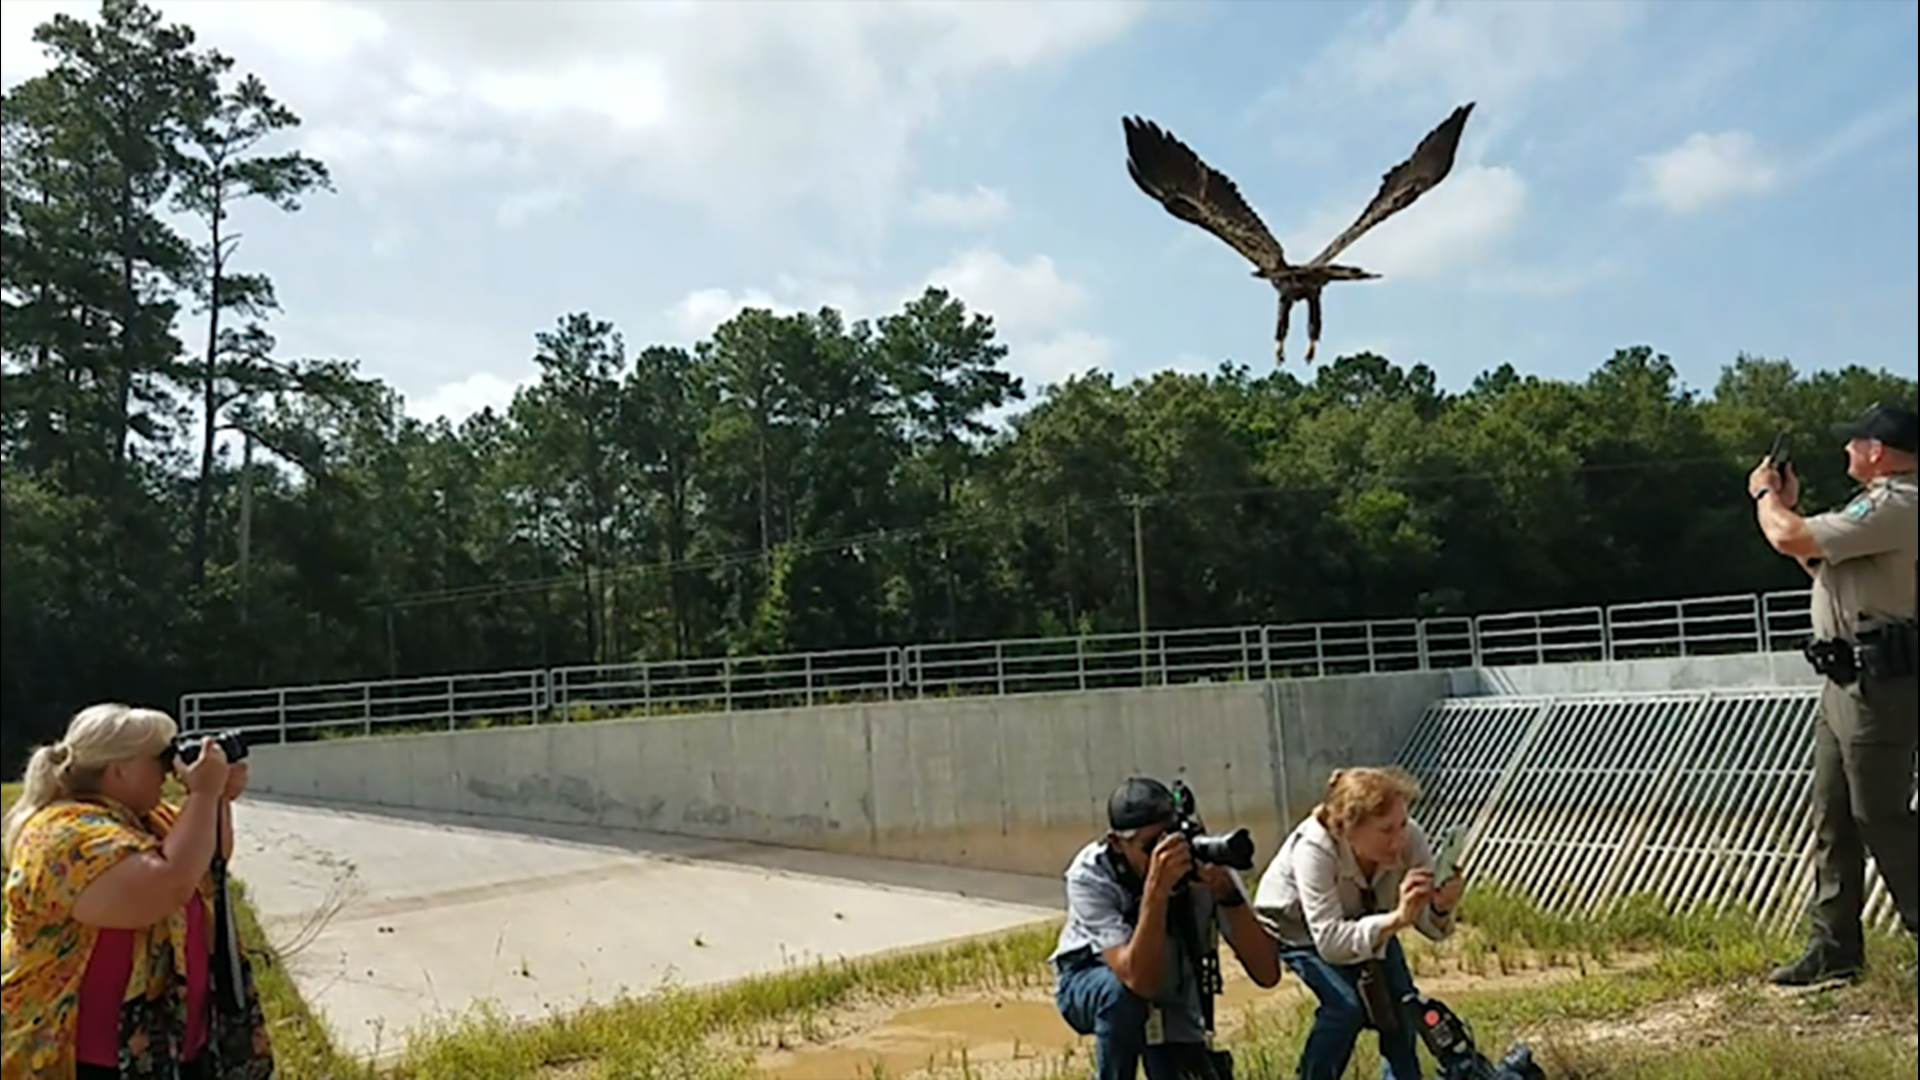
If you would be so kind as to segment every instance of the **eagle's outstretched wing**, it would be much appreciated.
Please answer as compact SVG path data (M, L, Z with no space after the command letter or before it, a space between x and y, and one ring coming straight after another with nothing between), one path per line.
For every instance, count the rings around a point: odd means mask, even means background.
M1195 224L1222 239L1264 272L1271 273L1287 266L1282 246L1226 176L1203 161L1192 149L1151 121L1135 117L1122 119L1128 151L1127 171L1139 188L1179 219Z
M1358 218L1309 262L1309 266L1325 265L1374 227L1412 204L1421 196L1438 185L1450 173L1465 125L1475 104L1471 102L1459 107L1423 138L1411 156L1385 173L1379 190Z

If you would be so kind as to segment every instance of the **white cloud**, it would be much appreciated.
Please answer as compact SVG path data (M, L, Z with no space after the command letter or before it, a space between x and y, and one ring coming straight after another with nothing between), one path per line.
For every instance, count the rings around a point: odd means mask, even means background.
M867 289L844 282L780 276L772 292L754 287L738 291L713 286L689 293L664 312L668 325L687 343L708 336L714 328L749 306L787 313L833 306L851 319L876 318L896 311L933 284L960 298L970 311L993 318L997 338L1009 348L1007 368L1034 383L1055 382L1093 366L1105 366L1113 350L1110 340L1080 325L1090 299L1084 287L1066 277L1050 257L1038 254L1018 263L991 249L976 247L964 250L909 285L883 289Z
M1920 91L1911 90L1864 111L1803 152L1766 147L1750 132L1735 130L1716 133L1696 132L1674 147L1637 159L1621 198L1628 203L1659 206L1673 213L1687 213L1735 196L1762 194L1803 181L1903 128L1910 131L1913 118L1920 110Z
M369 250L376 259L389 260L402 258L412 249L419 234L418 228L402 218L389 218L375 223L368 241Z
M504 335L479 321L398 317L371 310L297 309L276 320L270 328L278 340L277 355L286 358L329 358L360 363L362 375L379 377L405 397L407 413L425 421L444 414L456 422L487 404L503 410L517 387L536 377L530 361L535 348L531 332ZM511 371L522 373L515 379L498 373Z
M964 228L975 228L1002 220L1010 210L1010 201L1004 191L977 185L968 192L917 191L908 210L914 218L928 224Z
M1499 166L1457 165L1448 178L1413 205L1373 229L1338 256L1335 262L1359 266L1390 279L1418 278L1483 263L1499 242L1511 233L1527 209L1527 185L1513 170ZM1356 218L1377 187L1377 179L1362 187L1349 187L1346 199L1329 205L1282 238L1291 261L1309 260Z
M490 406L498 413L505 413L518 390L536 381L536 376L529 374L514 380L491 372L477 372L462 379L441 385L416 399L407 401L407 413L426 422L443 417L456 426L469 417Z
M715 329L746 308L764 308L783 314L801 310L798 306L778 301L763 291L751 289L737 294L724 288L705 288L691 292L673 305L665 314L671 329L687 344L709 337Z
M147 0L168 22L186 23L194 28L201 46L210 45L239 59L242 69L251 66L254 54L265 53L304 64L323 65L338 62L382 38L386 27L376 15L349 5L321 0L278 0L272 5L214 0ZM45 70L47 63L41 46L32 40L33 29L60 13L89 21L98 21L99 0L5 0L7 19L0 33L0 77L8 86Z
M715 329L747 308L767 309L779 315L818 311L821 307L833 307L850 321L891 313L919 292L879 295L843 280L781 274L776 277L774 292L754 287L736 291L721 287L698 288L679 299L664 312L668 329L687 347L710 336Z
M1107 338L1077 326L1090 300L1084 288L1062 275L1052 258L1039 254L1019 264L990 249L973 247L928 274L926 284L937 285L962 298L971 310L990 315L1002 340L1009 346L1008 368L1036 385L1057 382L1088 367L1104 365L1112 349Z
M1072 376L1088 373L1090 369L1107 369L1112 352L1112 343L1105 337L1083 330L1070 330L1043 339L1009 355L1009 368L1028 379L1029 396L1042 385L1062 382Z
M1436 81L1457 96L1476 94L1497 98L1519 94L1544 80L1563 76L1611 39L1627 30L1644 11L1645 4L1630 2L1598 2L1573 5L1542 5L1529 0L1454 2L1420 0L1406 7L1400 23L1381 32L1382 8L1373 8L1328 53L1368 90Z
M537 217L557 212L575 204L579 197L573 192L559 187L544 187L511 193L502 199L496 209L496 221L505 228L515 228Z
M269 5L161 0L164 17L192 24L204 43L234 55L307 120L301 142L333 167L343 184L365 192L379 181L440 183L477 172L510 172L520 177L600 170L655 197L708 211L716 221L745 229L750 218L803 205L825 209L870 237L902 203L913 137L940 113L944 99L978 79L1065 59L1115 39L1142 16L1142 0L1012 5L939 0L888 3L759 3L445 2L441 0L312 0ZM10 81L39 67L30 29L51 9L90 14L94 5L8 0L4 60Z
M994 250L976 247L962 252L928 274L926 283L939 286L964 299L970 308L991 315L1000 331L1018 335L1054 330L1071 323L1084 308L1088 298L1083 288L1063 276L1050 256L1036 255L1022 264L1013 262Z
M1837 130L1814 150L1798 171L1803 172L1816 171L1863 149L1898 129L1912 130L1912 121L1920 109L1920 90L1910 88L1901 96L1863 113Z
M1770 191L1782 180L1782 170L1751 134L1741 130L1713 134L1697 132L1672 149L1638 158L1625 198L1631 202L1656 204L1673 213L1687 213L1732 196Z
M1484 133L1498 132L1513 122L1542 84L1572 77L1584 64L1619 40L1647 13L1646 0L1595 0L1583 3L1540 3L1533 0L1419 0L1409 5L1370 5L1301 72L1260 101L1261 110L1286 102L1311 102L1325 115L1329 87L1339 87L1338 102L1353 94L1394 96L1411 111L1396 115L1432 116L1437 121L1446 107L1472 100L1481 104L1474 123Z
M1466 282L1467 287L1476 291L1505 293L1541 297L1570 295L1617 274L1622 269L1621 264L1611 259L1600 259L1590 262L1561 265L1544 265L1501 267L1471 275Z

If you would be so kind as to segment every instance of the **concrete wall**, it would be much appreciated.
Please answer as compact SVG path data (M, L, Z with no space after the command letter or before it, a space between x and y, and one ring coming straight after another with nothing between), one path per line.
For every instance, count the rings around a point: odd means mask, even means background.
M1817 685L1821 680L1798 651L1675 658L1588 662L1463 669L1451 673L1452 696L1656 691L1746 687L1789 687Z
M1104 827L1104 799L1118 779L1133 772L1188 780L1211 827L1248 826L1264 858L1318 799L1328 773L1339 766L1393 761L1428 705L1444 696L1812 685L1818 680L1797 652L1428 672L742 712L338 740L255 748L252 785L259 792L331 803L488 815L564 824L595 825L876 855L1010 872L1058 873L1070 852Z
M1057 874L1077 847L1104 829L1105 797L1122 777L1135 773L1187 779L1211 828L1244 825L1253 831L1263 864L1293 822L1316 802L1331 768L1392 761L1429 704L1450 691L1446 672L1384 675L756 711L269 745L254 748L251 786L262 793L322 801L608 826L868 854L1003 871Z

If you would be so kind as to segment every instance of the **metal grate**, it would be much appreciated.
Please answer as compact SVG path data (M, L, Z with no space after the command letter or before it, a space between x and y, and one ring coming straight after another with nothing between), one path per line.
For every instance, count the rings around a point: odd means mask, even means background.
M1417 815L1431 834L1459 824L1470 828L1464 855L1479 880L1497 881L1521 890L1550 910L1591 916L1634 894L1653 894L1680 913L1743 906L1769 927L1786 928L1801 916L1812 890L1811 753L1818 708L1818 686L1614 694L1442 698L1427 710L1399 759L1427 790ZM1870 860L1866 918L1871 926L1896 927L1898 914Z

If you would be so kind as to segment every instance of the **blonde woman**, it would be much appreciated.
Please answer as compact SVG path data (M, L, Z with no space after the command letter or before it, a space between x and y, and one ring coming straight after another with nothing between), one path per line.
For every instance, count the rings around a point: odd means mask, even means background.
M1434 941L1450 936L1465 882L1457 873L1435 888L1433 851L1424 830L1408 815L1421 790L1412 776L1396 768L1349 768L1333 772L1323 802L1289 836L1263 875L1253 902L1257 913L1280 942L1281 959L1315 994L1320 1003L1299 1063L1300 1080L1336 1080L1343 1076L1361 1031L1370 1026L1378 1030L1384 1080L1421 1080L1415 1033L1396 1004L1415 989L1398 935L1411 927Z
M259 1080L272 1074L273 1060L249 970L241 959L243 1008L236 1015L215 1006L211 974L214 945L211 868L217 845L231 855L230 803L246 787L246 765L230 766L218 743L205 739L193 764L181 766L170 752L177 728L164 711L101 703L77 712L60 741L36 749L27 764L22 798L5 816L3 841L7 864L0 955L0 1012L4 1013L2 1080ZM163 801L163 786L171 769L187 792L177 807Z

